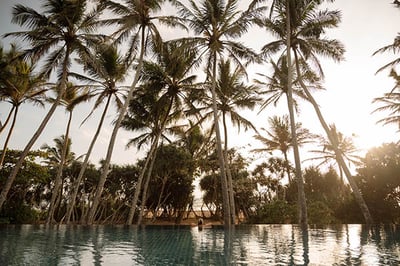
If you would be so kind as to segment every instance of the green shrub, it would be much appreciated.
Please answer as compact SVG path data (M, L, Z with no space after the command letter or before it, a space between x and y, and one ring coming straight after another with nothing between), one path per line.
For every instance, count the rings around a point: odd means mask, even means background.
M307 209L308 215L308 223L311 224L329 224L336 223L337 221L333 214L333 211L329 208L327 204L321 201L316 201L308 204L308 211Z
M296 220L296 207L284 201L278 200L260 207L257 211L256 215L250 217L250 222L253 223L278 224L289 223L294 223Z

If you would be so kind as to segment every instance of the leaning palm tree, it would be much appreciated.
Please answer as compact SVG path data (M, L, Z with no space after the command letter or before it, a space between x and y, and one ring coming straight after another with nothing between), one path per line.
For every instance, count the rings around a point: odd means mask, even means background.
M338 148L343 157L349 165L359 166L361 161L361 157L356 154L359 153L359 149L357 149L353 141L350 137L346 137L342 132L338 132L335 125L330 125L331 133L335 140L338 144ZM306 160L317 160L322 161L317 165L318 167L324 164L328 164L333 163L337 164L338 161L335 149L328 139L322 136L319 136L319 146L322 148L319 150L310 150L311 153L315 154L315 157L310 158ZM339 173L343 184L343 170L342 166L338 164Z
M45 80L39 76L34 74L35 68L35 64L18 56L22 53L13 43L10 50L7 53L7 66L5 70L9 74L0 76L0 98L5 101L11 104L12 106L5 122L4 128L12 115L12 119L10 127L4 143L2 153L0 159L0 170L2 167L8 146L9 141L12 135L17 119L19 108L23 103L30 102L44 107L44 95L47 90Z
M152 140L152 146L147 158L151 158L150 166L148 169L146 164L143 168L138 181L128 218L127 224L131 224L133 219L139 194L140 193L145 171L147 171L147 179L145 180L142 198L142 206L138 221L141 222L143 206L146 200L147 187L156 155L155 155L159 141L166 128L167 124L172 120L179 119L183 114L184 105L189 102L187 95L196 85L194 82L197 76L189 74L195 62L196 56L196 51L192 50L186 50L177 47L175 43L164 43L157 49L156 54L157 62L144 61L142 77L142 87L149 93L153 92L156 100L152 108L151 115L155 110L156 118L160 121L153 121L154 128L151 130L155 134Z
M257 134L253 137L261 142L265 147L252 150L258 153L262 153L266 152L271 153L274 151L278 150L283 154L288 179L291 183L290 166L288 155L289 149L293 147L292 135L290 131L290 127L289 118L287 115L281 116L283 117L275 116L271 117L268 119L270 130L262 128L266 135ZM299 146L312 142L314 135L310 133L308 129L302 127L300 123L296 123L296 131L297 141Z
M162 124L167 124L168 120L168 116L166 116L166 110L165 106L161 105L159 101L159 97L155 91L149 90L144 88L139 90L136 96L131 101L128 112L121 124L121 126L130 131L139 131L142 133L128 142L127 147L134 145L136 145L139 151L145 144L150 143L150 149L148 153L137 182L128 217L126 224L132 224L140 194L142 191L142 201L146 201L146 192L155 158L157 148L161 139L165 139L170 141L163 131L164 131ZM141 211L137 220L137 224L141 223L143 212ZM142 206L144 206L145 202L141 202ZM144 180L146 172L147 174L146 179Z
M65 166L65 162L67 155L67 150L70 146L69 143L70 139L69 137L71 124L73 116L73 111L76 106L81 103L88 100L91 96L87 89L77 86L70 82L67 85L67 89L62 98L61 99L60 104L63 105L68 113L68 119L67 124L64 135L64 142L62 146L60 162L58 166L56 176L54 182L54 186L52 191L52 195L49 208L48 215L46 222L48 225L54 222L54 212L57 207L56 202L57 197L60 195L60 191L62 180L63 171ZM56 93L60 93L57 86ZM51 101L55 101L55 99L50 99Z
M57 82L60 87L60 92L57 98L50 108L36 131L24 149L19 159L1 191L0 198L0 209L1 209L13 182L23 163L29 151L39 137L57 108L66 89L67 81L67 77L71 64L71 58L74 53L83 54L87 53L87 46L92 45L98 42L100 38L98 34L92 34L96 24L100 12L96 11L86 13L86 0L47 0L42 4L43 11L39 12L29 7L18 5L14 6L12 13L12 22L28 28L30 30L10 33L4 35L22 38L29 43L31 47L26 50L24 54L36 61L44 57L42 73L47 79L54 70L57 70Z
M327 29L336 27L340 21L340 12L327 10L319 11L318 8L322 1L293 1L287 0L283 2L278 1L277 10L277 20L271 20L272 24L265 24L279 39L272 44L263 48L265 54L276 51L285 47L288 54L293 53L295 70L299 79L299 83L303 90L308 100L312 105L323 128L326 133L329 140L334 148L339 163L343 169L366 221L369 225L373 221L367 206L338 148L338 144L323 116L319 107L308 87L303 80L303 73L301 70L301 61L307 62L315 68L313 70L323 79L323 71L318 59L318 55L327 56L339 62L343 58L344 50L343 46L339 41L327 39L324 35ZM290 25L281 22L286 20L282 14L290 15ZM283 31L290 26L290 36ZM290 41L288 46L288 36ZM291 62L288 57L288 62Z
M297 76L292 70L292 64L288 64L288 55L290 58L290 53L282 54L276 62L270 60L273 70L272 77L261 73L257 74L265 80L255 79L255 83L267 89L263 90L260 90L260 94L267 97L261 106L260 112L270 105L277 106L278 102L285 96L289 114L290 128L290 139L295 162L295 175L300 193L298 193L299 209L299 222L303 224L303 226L307 224L307 217L305 199L305 194L300 191L304 191L301 171L299 147L301 145L297 130L298 124L295 119L295 111L298 112L298 104L297 99L305 99L305 96L300 87ZM308 78L308 82L313 82L315 79L311 72L305 69L305 72L310 73L306 77ZM289 166L288 161L286 161L288 174L289 176ZM319 85L314 87L319 90Z
M168 16L156 16L153 14L161 10L161 5L165 0L124 0L123 3L106 0L99 0L102 6L111 10L118 17L105 20L103 23L107 25L118 25L118 30L112 35L116 37L117 42L122 42L129 38L129 45L127 55L127 60L132 61L138 50L136 72L125 101L120 110L111 135L106 156L104 161L102 173L98 183L91 207L89 211L87 222L89 224L93 223L99 202L109 170L112 155L118 131L132 98L138 82L143 64L144 57L148 46L155 43L161 43L161 38L156 25L155 21L171 26L178 25L176 17Z
M78 175L73 185L67 208L65 219L67 225L70 221L71 217L79 190L82 179L89 164L89 160L93 149L102 128L103 124L111 103L114 101L118 110L123 106L123 100L121 98L126 90L125 87L120 85L125 79L128 73L128 69L129 65L122 56L115 45L103 44L95 48L94 54L84 60L78 60L78 62L82 64L85 71L90 75L86 76L75 73L71 73L72 76L83 82L88 82L91 89L91 97L96 98L94 106L92 110L85 120L89 118L92 113L105 101L105 103L96 131L93 136L86 153Z
M257 57L254 51L243 45L242 43L235 41L248 31L254 18L262 16L267 7L259 7L258 4L264 2L259 0L254 0L250 2L248 9L240 13L237 7L238 1L236 0L229 1L217 0L203 0L199 2L189 0L189 7L185 6L181 1L172 1L178 10L178 13L194 32L196 36L191 38L183 38L178 41L183 45L186 45L198 50L200 57L206 56L207 73L211 84L211 93L213 101L214 123L215 133L217 142L216 148L219 160L223 199L224 219L225 226L230 226L234 213L231 214L230 210L229 193L233 193L228 188L226 177L226 164L224 158L218 119L218 114L216 97L217 75L217 66L220 59L226 56L230 57L239 66L244 67L240 59L244 59L248 62L255 61Z

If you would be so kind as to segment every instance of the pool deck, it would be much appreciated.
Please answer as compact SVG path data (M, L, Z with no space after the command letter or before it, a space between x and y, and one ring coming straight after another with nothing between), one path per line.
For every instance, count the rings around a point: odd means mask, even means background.
M174 220L169 221L169 220L158 219L154 221L153 221L150 219L144 219L143 222L143 224L148 225L177 225ZM187 219L183 219L180 223L180 225L197 225L198 220L195 218L189 218ZM216 221L215 219L204 219L203 217L204 224L209 225L219 225L224 224L220 221Z

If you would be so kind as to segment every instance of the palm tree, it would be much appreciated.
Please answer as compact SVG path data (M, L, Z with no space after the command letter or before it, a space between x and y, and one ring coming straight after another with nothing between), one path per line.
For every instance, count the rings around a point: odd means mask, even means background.
M95 97L96 99L94 106L87 118L105 101L105 104L95 133L92 138L91 142L86 153L78 175L73 185L67 208L67 212L65 218L65 222L67 225L70 221L73 210L76 200L80 184L87 168L89 164L89 160L93 149L99 135L111 102L113 98L118 109L120 109L123 105L121 97L124 90L124 86L117 85L124 81L128 73L128 69L129 65L121 55L115 45L106 44L102 44L95 49L94 56L78 61L84 66L84 70L88 72L89 76L85 76L75 73L71 73L72 76L84 82L88 82L92 90L91 93L91 97Z
M382 104L381 106L376 108L374 112L386 111L390 112L388 116L384 118L377 121L377 123L381 123L384 125L393 124L397 126L400 131L400 93L398 89L400 88L400 77L393 68L390 73L390 75L396 82L395 86L389 93L385 93L382 97L376 97L373 101L373 103L378 103Z
M65 162L67 154L67 150L69 146L70 146L68 142L70 141L69 135L73 112L74 108L79 104L89 99L90 95L87 89L80 92L78 91L83 89L82 87L72 84L70 81L67 85L67 89L62 98L60 104L64 106L69 115L65 132L64 137L64 142L62 146L60 162L57 171L54 183L54 187L52 193L47 220L46 223L49 224L53 222L54 218L54 212L57 207L56 200L59 194L62 181L63 170L65 166ZM55 92L59 93L59 89ZM56 99L51 99L52 102Z
M45 151L46 155L46 160L42 161L52 169L57 169L54 185L52 191L52 195L49 209L49 213L45 224L50 224L53 220L54 213L56 208L60 201L62 196L61 189L62 191L62 177L59 173L62 169L72 164L75 159L75 154L71 151L71 147L72 143L70 138L66 138L66 135L61 136L53 139L55 146L50 146L47 144L42 145L41 149Z
M126 224L132 224L140 192L143 191L142 200L146 197L145 192L149 183L149 180L156 154L156 150L159 144L160 138L169 139L162 133L162 123L167 123L165 112L165 108L159 105L159 96L153 91L148 91L144 89L137 92L137 96L131 100L130 106L127 114L121 124L121 126L128 130L142 132L142 133L129 141L127 147L134 145L140 150L144 144L150 142L150 148L135 187L135 191L132 202L130 205L130 210ZM140 225L142 212L140 212L137 223ZM146 181L142 180L147 172ZM141 205L145 205L143 201Z
M197 76L189 74L196 58L196 54L194 50L185 50L177 47L175 43L164 43L159 49L156 54L158 62L154 63L145 60L143 67L142 80L143 84L142 87L146 93L153 93L155 102L150 111L149 116L157 119L153 121L151 120L154 127L150 129L153 134L152 138L152 146L148 155L147 159L151 159L149 168L147 168L147 162L143 168L138 181L127 222L127 224L131 224L133 219L139 194L140 193L145 171L147 171L147 179L145 180L142 198L142 203L141 214L139 215L138 224L140 224L142 216L142 212L146 199L147 187L156 155L157 146L160 138L164 132L168 123L172 120L179 119L183 114L183 108L184 104L189 102L187 95L196 85L194 82ZM138 130L134 126L132 130Z
M243 80L246 76L245 70L237 66L232 72L230 61L221 60L218 65L218 78L216 86L216 94L218 117L221 117L224 133L224 152L225 162L228 162L227 151L228 153L228 133L227 116L229 116L233 126L237 126L240 133L240 128L243 126L245 131L252 129L257 132L256 127L247 119L239 113L241 110L248 109L252 110L261 99L257 96L257 87L252 85L244 85ZM197 99L197 100L201 106L195 111L201 113L202 119L199 121L201 122L212 117L214 113L212 98L206 94L201 98ZM229 166L227 165L226 169L228 185L228 189L233 192L232 179L230 172ZM230 193L229 197L230 197L232 217L234 217L235 210L234 205L233 193ZM232 223L234 223L235 219L232 219Z
M317 9L321 1L298 1L286 0L285 4L278 1L277 10L277 20L270 20L271 24L265 23L264 25L280 38L271 44L264 47L262 51L266 54L277 51L281 48L286 48L287 54L293 52L295 67L299 79L299 83L307 97L307 99L312 105L322 126L335 150L338 161L344 171L358 203L368 224L372 223L372 218L363 198L338 148L338 144L323 116L318 105L303 80L303 76L301 70L301 61L307 62L311 62L319 76L323 78L323 72L317 56L321 55L329 57L339 62L343 58L344 50L343 46L338 40L331 40L326 37L322 38L328 28L336 27L340 21L340 12L327 10L319 11ZM286 14L286 17L290 16L290 23L281 23L287 21L281 14ZM286 32L282 29L286 27L291 29ZM292 61L288 56L288 62ZM290 31L290 35L286 34Z
M291 182L290 170L290 166L288 157L288 153L289 149L293 147L292 135L290 131L290 127L289 118L287 115L281 116L283 117L275 116L271 117L268 119L270 130L262 128L262 130L266 132L266 136L259 134L255 135L254 138L260 141L265 147L252 150L255 152L266 152L271 153L276 150L278 150L282 153L284 157L287 174L289 182ZM296 134L298 141L298 145L301 145L312 142L314 135L309 132L308 129L302 128L300 123L296 123Z
M6 126L10 118L12 117L11 125L5 140L0 161L0 170L2 167L8 146L9 141L12 135L17 119L19 109L22 103L31 102L38 105L43 106L44 95L47 90L45 86L45 81L40 77L34 74L35 68L35 64L33 64L28 60L18 57L21 52L13 43L10 50L6 53L7 61L7 67L8 75L0 76L0 98L5 101L11 104L12 106L3 127Z
M293 68L291 56L291 51L292 39L291 35L292 29L292 17L295 17L297 11L295 8L294 1L288 0L274 0L270 12L270 17L257 21L256 21L258 25L265 28L276 35L280 38L278 41L274 41L266 45L262 49L262 54L269 57L270 51L274 53L279 51L279 45L286 46L287 74L287 90L286 90L291 130L295 164L295 174L298 187L298 219L302 227L306 227L308 222L307 219L307 210L304 189L304 185L301 168L301 165L296 133L296 124L294 110L293 90L292 86L293 82ZM305 1L298 1L298 4L302 3ZM284 53L279 57L283 58Z
M379 49L372 54L375 55L379 53L384 53L390 51L392 51L394 54L399 53L400 53L400 32L394 39L392 44L387 45ZM377 73L382 71L386 69L395 67L395 66L400 64L400 57L391 61L383 66L377 70Z
M288 77L289 69L287 61L287 57L284 55L278 59L277 62L270 60L270 63L273 69L273 72L271 76L265 74L259 73L256 74L263 79L254 79L255 84L260 87L259 93L266 97L260 108L260 112L272 104L276 107L284 95L287 102L289 102L288 95ZM297 77L294 72L292 75L292 95L293 107L296 112L298 112L298 104L297 99L301 99L306 100L306 97L302 91L298 81ZM310 78L309 82L315 81L311 74L306 76ZM315 89L320 89L317 85ZM265 87L265 90L261 89Z
M98 183L92 205L89 212L87 224L93 223L99 202L109 170L111 158L117 134L130 102L137 85L143 64L144 57L148 46L153 43L161 43L161 38L156 25L153 23L156 21L171 26L178 25L176 17L157 17L152 14L161 10L161 5L165 0L124 0L125 6L119 2L104 0L100 0L103 6L109 9L119 17L108 19L103 22L107 25L112 25L116 24L119 26L114 35L119 43L130 37L127 57L128 63L134 58L139 47L139 55L137 58L137 65L135 75L124 103L120 110L118 117L116 121L111 135L101 176ZM140 41L140 45L136 44Z
M248 31L253 19L262 15L266 7L258 7L258 4L264 1L255 0L251 1L247 10L243 12L239 12L237 8L237 0L228 1L216 0L203 0L199 3L193 0L189 0L189 7L187 7L179 1L172 1L178 10L178 13L194 32L196 36L192 38L183 38L178 41L183 44L198 50L200 57L207 55L206 61L207 69L207 73L211 82L211 92L213 105L214 121L214 125L216 137L216 148L219 159L222 189L223 191L224 225L230 227L234 213L230 212L231 207L229 192L226 177L226 163L224 159L217 112L218 113L216 94L217 80L217 65L220 59L226 56L230 57L238 66L244 67L240 60L255 61L257 57L253 50L234 40L239 38Z
M331 133L335 138L336 143L338 143L338 148L343 158L347 161L349 165L352 164L356 166L360 165L361 157L356 154L360 152L355 146L352 139L349 137L344 136L341 132L338 132L335 125L330 125ZM322 162L316 166L320 167L322 164L326 164L332 162L332 161L337 164L338 160L333 146L328 139L320 135L319 140L319 146L323 149L319 150L313 150L309 151L317 156L306 160L319 160ZM341 179L343 184L343 169L341 165L338 165L339 170Z
M97 18L101 12L95 11L85 14L86 8L86 0L79 0L75 1L67 0L47 0L42 4L43 11L39 12L29 7L18 5L14 6L12 22L26 27L31 30L9 33L4 36L12 36L21 38L30 43L31 47L25 51L25 55L31 57L34 62L45 56L42 73L47 79L54 70L57 70L57 81L60 87L60 92L36 131L24 149L19 159L7 180L0 194L0 209L1 209L13 182L23 163L25 157L31 148L39 137L57 108L66 89L67 81L67 77L71 64L70 60L73 53L83 54L87 53L87 46L97 43L100 38L98 34L92 34L97 22Z
M53 139L53 141L55 145L51 146L47 144L43 144L39 149L44 150L45 154L45 160L42 162L51 168L55 169L59 166L61 162L62 152L65 141L65 136L63 135L61 136ZM69 139L66 151L66 157L65 155L64 165L70 165L75 159L75 155L76 154L71 151L71 146L72 144L71 139Z
M378 123L389 124L396 124L400 129L399 107L399 102L398 98L399 94L397 90L400 86L400 77L396 71L395 67L400 64L400 56L378 69L377 73L389 68L391 68L389 75L395 80L395 86L389 93L385 93L383 97L378 97L373 100L373 102L383 103L383 106L377 108L374 112L379 111L390 111L389 117L379 120ZM390 51L395 54L400 52L400 32L394 39L393 43L385 46L379 49L372 54L384 53ZM394 1L393 4L396 4L397 7L400 7L399 1Z
M291 67L287 62L287 55L282 55L277 62L270 60L270 62L273 68L273 74L270 76L259 73L257 74L267 81L256 79L253 81L261 87L266 87L266 90L260 90L260 94L267 96L260 109L260 113L262 111L272 103L275 107L285 94L289 112L290 124L286 123L286 117L284 117L282 121L278 121L279 118L274 117L270 124L274 132L275 130L275 126L282 133L278 134L277 130L274 135L278 136L279 134L284 139L280 140L284 142L286 137L291 143L286 144L293 147L295 162L299 157L299 152L297 147L304 144L305 138L312 138L311 134L307 132L305 136L302 128L301 130L301 124L295 122L294 111L298 112L298 107L297 98L306 100L306 97L302 91L296 73L291 73L291 82L289 82L289 74L291 71ZM313 72L309 71L306 64L302 60L302 65L304 69L304 77L316 89L322 89L317 82L318 79ZM268 147L271 143L262 136L259 135L255 137L262 142ZM301 173L301 169L300 165L296 165L296 178L299 172ZM289 180L290 181L289 169L287 167ZM293 122L295 130L293 135ZM255 150L261 152L265 149ZM285 133L285 127L287 127L287 133ZM285 159L288 167L289 167L288 161ZM267 132L268 135L272 136Z

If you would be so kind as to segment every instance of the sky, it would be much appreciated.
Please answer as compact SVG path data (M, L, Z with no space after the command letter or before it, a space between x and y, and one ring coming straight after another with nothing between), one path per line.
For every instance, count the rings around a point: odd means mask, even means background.
M377 125L376 121L384 117L386 113L370 113L379 106L371 103L375 97L379 97L393 88L394 83L388 76L388 71L374 74L380 67L399 56L389 53L372 56L373 52L382 47L391 43L399 31L400 19L400 9L395 9L390 0L338 0L326 6L330 9L339 9L342 13L342 22L337 29L332 29L327 32L328 37L340 40L346 48L345 61L338 63L324 59L320 59L325 73L325 80L323 84L327 90L314 94L328 123L335 123L338 130L348 136L355 135L354 141L364 155L366 150L384 143L398 140L397 127ZM95 131L100 114L101 108L84 124L79 126L93 107L93 103L79 106L75 109L71 134L72 140L72 149L78 156L85 153ZM21 107L15 130L9 145L11 149L23 149L38 126L48 109L26 104ZM142 156L144 151L138 152L134 147L126 149L126 144L134 135L121 129L118 134L117 140L112 159L112 163L125 164L133 163ZM60 107L33 148L37 149L44 144L53 145L53 139L64 134L68 116L64 109ZM0 35L9 32L21 30L19 26L11 24L11 7L18 3L32 7L38 10L41 2L36 0L0 0ZM105 156L112 129L111 123L115 116L115 105L108 116L91 158L91 162L96 163ZM297 117L297 121L314 133L324 134L311 106L305 102L300 102L300 113ZM254 132L241 132L237 134L237 129L231 129L230 146L245 152L260 146L253 139ZM270 108L257 115L258 110L251 112L243 110L243 116L247 116L258 128L267 127L267 118L273 115L282 115L287 110L283 107L286 103L282 101L283 105L277 108ZM255 29L245 36L246 43L258 51L262 45L271 41L271 37L263 30ZM267 65L249 67L249 81L257 77L256 73L270 73L271 68ZM10 109L10 105L4 102L0 102L0 120L4 121ZM11 39L7 38L0 41L6 49ZM173 36L177 32L167 29L162 34ZM0 145L3 145L6 133L0 136ZM248 1L240 1L242 7Z

